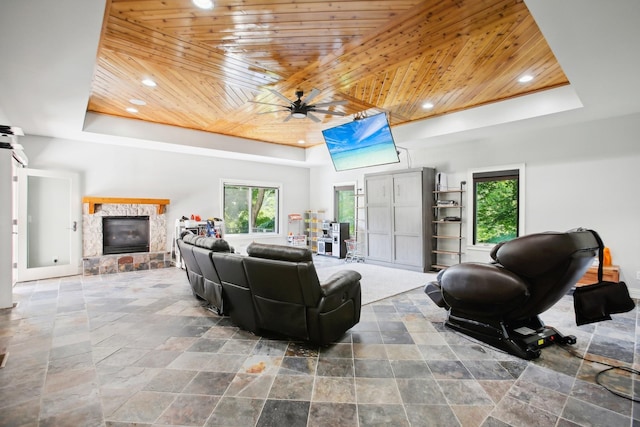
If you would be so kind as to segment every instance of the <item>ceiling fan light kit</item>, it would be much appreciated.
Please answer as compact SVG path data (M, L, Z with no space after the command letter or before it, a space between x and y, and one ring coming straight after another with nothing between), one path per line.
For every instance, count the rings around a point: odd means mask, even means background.
M203 9L212 9L214 5L212 0L193 0L193 2L198 8Z

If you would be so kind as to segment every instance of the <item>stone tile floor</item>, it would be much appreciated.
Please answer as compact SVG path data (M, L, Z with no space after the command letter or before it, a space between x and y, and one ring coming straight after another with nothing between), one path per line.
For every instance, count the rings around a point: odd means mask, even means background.
M640 425L638 404L610 393L595 383L595 374L607 366L573 357L561 346L545 347L540 358L529 362L502 353L444 327L445 311L435 306L420 289L364 306L360 323L334 345L318 348L298 342L258 337L238 329L231 322L204 309L191 293L183 270L167 269L88 277L79 276L18 284L14 289L15 308L0 310L0 350L8 352L6 367L0 369L0 426L9 426L333 426L625 426ZM576 327L570 297L566 297L543 316L545 322L578 337L578 343L570 348L589 358L637 368L637 311L614 316L614 321ZM617 371L603 375L603 380L621 392L638 394L637 380Z

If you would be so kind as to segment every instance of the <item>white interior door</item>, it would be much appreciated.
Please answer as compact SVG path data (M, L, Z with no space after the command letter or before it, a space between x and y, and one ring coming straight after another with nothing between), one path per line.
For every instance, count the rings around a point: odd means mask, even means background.
M18 281L25 281L80 274L82 241L81 234L81 208L79 192L78 175L74 173L23 168L18 170Z

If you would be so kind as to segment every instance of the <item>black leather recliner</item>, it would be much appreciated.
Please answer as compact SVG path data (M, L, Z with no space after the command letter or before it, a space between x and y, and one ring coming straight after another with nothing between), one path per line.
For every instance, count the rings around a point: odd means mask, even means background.
M524 359L533 359L539 357L541 348L554 343L573 344L576 337L563 335L553 328L544 325L538 315L551 307L567 293L585 273L598 253L599 243L591 230L577 229L566 232L550 232L527 235L496 245L490 254L494 262L490 264L474 263L463 263L449 267L439 273L437 281L429 283L425 288L425 293L439 306L448 309L447 326Z
M221 281L223 295L224 315L230 316L233 323L244 329L259 335L260 329L254 307L253 299L246 274L244 264L245 256L233 253L213 252L211 258Z
M319 280L313 263L312 252L306 248L254 243L247 247L248 256L243 259L259 325L262 329L324 345L333 342L360 321L361 301L360 274L352 270L344 270L334 274L321 284Z
M220 278L210 258L210 253L221 252L232 252L233 248L224 240L211 237L204 237L189 233L185 233L177 242L182 257L186 265L186 273L194 294L199 298L206 301L210 309L222 315L225 311L222 293L222 286Z

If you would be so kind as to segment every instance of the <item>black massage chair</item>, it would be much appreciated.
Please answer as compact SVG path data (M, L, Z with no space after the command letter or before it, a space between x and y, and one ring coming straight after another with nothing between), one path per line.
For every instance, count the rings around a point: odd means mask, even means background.
M599 243L593 231L581 229L564 232L550 232L527 235L496 245L491 252L493 263L463 263L451 266L439 273L436 281L427 284L424 291L437 305L448 310L447 326L516 356L529 360L540 356L540 349L554 343L573 344L577 341L574 336L564 336L553 328L544 325L538 315L547 310L570 291L591 265L599 250Z

